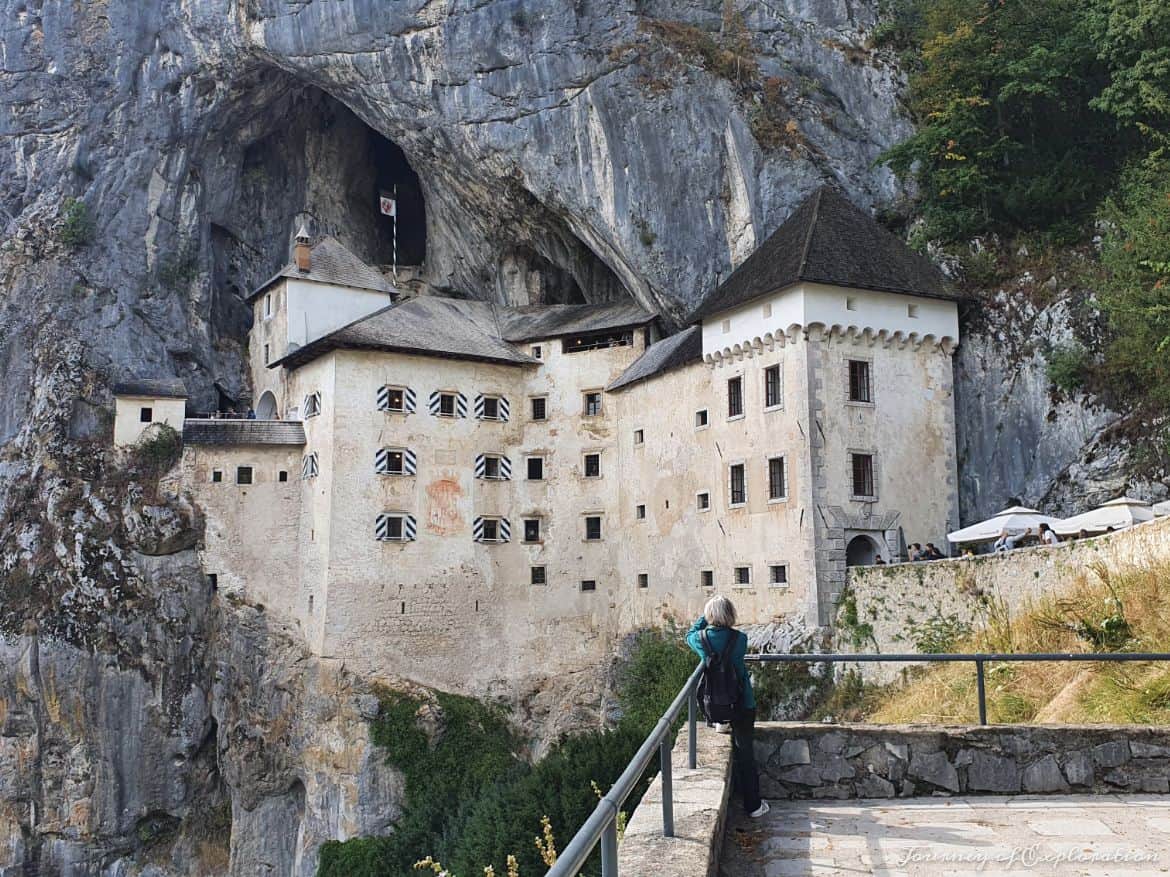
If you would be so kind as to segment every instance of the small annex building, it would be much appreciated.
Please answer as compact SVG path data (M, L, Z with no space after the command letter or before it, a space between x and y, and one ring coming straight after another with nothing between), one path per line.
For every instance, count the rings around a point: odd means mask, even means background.
M186 410L187 390L182 381L176 378L128 380L120 382L114 385L115 409L113 442L115 446L122 447L135 444L151 426L165 424L178 432L182 432Z
M298 631L313 652L440 686L471 691L525 675L570 674L609 655L618 637L668 617L691 619L715 590L732 595L744 624L791 614L830 624L848 565L901 558L907 541L942 543L957 521L952 359L958 340L957 300L934 267L833 188L816 191L702 303L683 330L666 336L661 318L633 303L511 306L432 295L407 296L335 241L298 235L293 261L251 295L254 323L248 342L257 420L187 420L181 478L208 520L201 562L221 590L258 603Z

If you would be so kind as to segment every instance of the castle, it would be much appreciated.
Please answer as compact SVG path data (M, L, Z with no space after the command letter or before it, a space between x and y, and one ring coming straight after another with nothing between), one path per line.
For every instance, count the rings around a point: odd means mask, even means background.
M508 306L429 295L409 297L335 241L297 238L293 262L251 294L250 364L257 419L185 419L180 481L206 515L202 567L220 592L263 605L272 616L297 629L313 652L373 673L389 670L430 684L483 691L529 662L548 675L573 672L607 654L617 636L672 614L691 619L714 590L731 594L745 623L798 614L819 625L830 623L849 565L901 558L908 540L946 545L945 533L958 523L951 358L958 339L957 301L934 268L835 190L817 191L707 298L682 331L663 337L663 320L634 304ZM117 436L137 436L158 410L173 415L175 393L151 398L149 381L118 397Z

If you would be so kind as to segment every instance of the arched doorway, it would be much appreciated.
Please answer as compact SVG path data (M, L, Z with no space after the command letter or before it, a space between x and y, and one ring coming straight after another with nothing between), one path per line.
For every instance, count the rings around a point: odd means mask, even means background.
M274 419L277 411L277 403L274 395L271 390L267 390L262 394L255 410L257 419L266 420L270 420Z
M872 565L880 555L879 547L873 539L864 535L858 535L850 540L846 548L846 566L861 566Z

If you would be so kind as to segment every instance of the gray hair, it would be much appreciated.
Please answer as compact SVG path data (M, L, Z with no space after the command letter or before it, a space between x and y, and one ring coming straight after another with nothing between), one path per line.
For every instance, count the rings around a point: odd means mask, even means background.
M709 626L731 628L736 624L737 617L735 607L729 599L722 595L714 595L706 604L704 610L704 616Z

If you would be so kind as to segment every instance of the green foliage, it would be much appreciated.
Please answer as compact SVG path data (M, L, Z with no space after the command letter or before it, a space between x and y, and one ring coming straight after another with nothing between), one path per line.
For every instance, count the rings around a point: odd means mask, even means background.
M1084 389L1091 364L1085 347L1076 342L1053 346L1047 355L1047 374L1051 383L1066 393L1071 394Z
M161 259L158 268L158 279L168 289L177 290L194 280L198 274L198 249L192 241L182 245L178 251Z
M79 248L92 242L95 231L95 223L85 202L74 198L67 198L63 204L62 212L64 217L64 221L59 234L61 243L71 248Z
M371 726L371 739L386 750L388 762L403 770L406 782L404 814L391 836L326 843L321 850L317 874L322 877L391 877L411 873L412 864L430 854L456 874L475 875L488 865L505 874L508 854L517 857L522 875L536 875L546 871L534 841L541 831L541 817L548 816L555 835L566 843L598 804L592 782L604 789L612 785L696 665L696 658L682 643L680 633L673 628L638 634L629 660L620 672L618 697L623 716L616 729L569 736L556 743L542 760L533 766L518 756L523 746L499 709L471 699L435 692L436 712L425 701L399 693L382 692L379 717ZM441 730L431 738L420 719L429 711L442 714ZM639 790L628 801L627 810L633 810L652 773L648 772ZM583 873L600 873L596 855Z
M169 470L178 461L182 443L180 433L167 424L163 423L155 425L147 431L134 447L133 451L136 468L145 475L156 479Z
M1127 125L1135 127L1156 146L1166 146L1170 114L1170 4L1156 0L1099 0L1086 6L1093 39L1100 57L1110 69L1110 82L1092 102L1095 107L1108 113Z
M1118 192L1105 203L1101 213L1107 224L1101 254L1102 277L1098 285L1098 297L1115 335L1104 356L1107 379L1123 397L1143 399L1146 406L1163 412L1170 407L1170 157L1159 154L1127 169Z
M923 214L932 235L951 239L996 229L1040 229L1065 233L1096 206L1123 158L1126 144L1113 117L1091 103L1108 82L1108 70L1098 55L1084 0L1012 0L990 3L980 0L919 0L921 65L910 79L910 105L919 127L911 138L886 152L882 160L900 175L915 177L924 196Z
M841 636L845 637L853 649L860 651L871 646L876 650L876 641L872 624L868 622L861 621L859 614L855 592L846 589L842 594L836 618L836 625Z
M955 614L945 615L937 613L921 621L906 621L907 636L914 645L916 651L922 653L944 653L952 651L958 641L970 635L972 631L971 625L963 621Z

